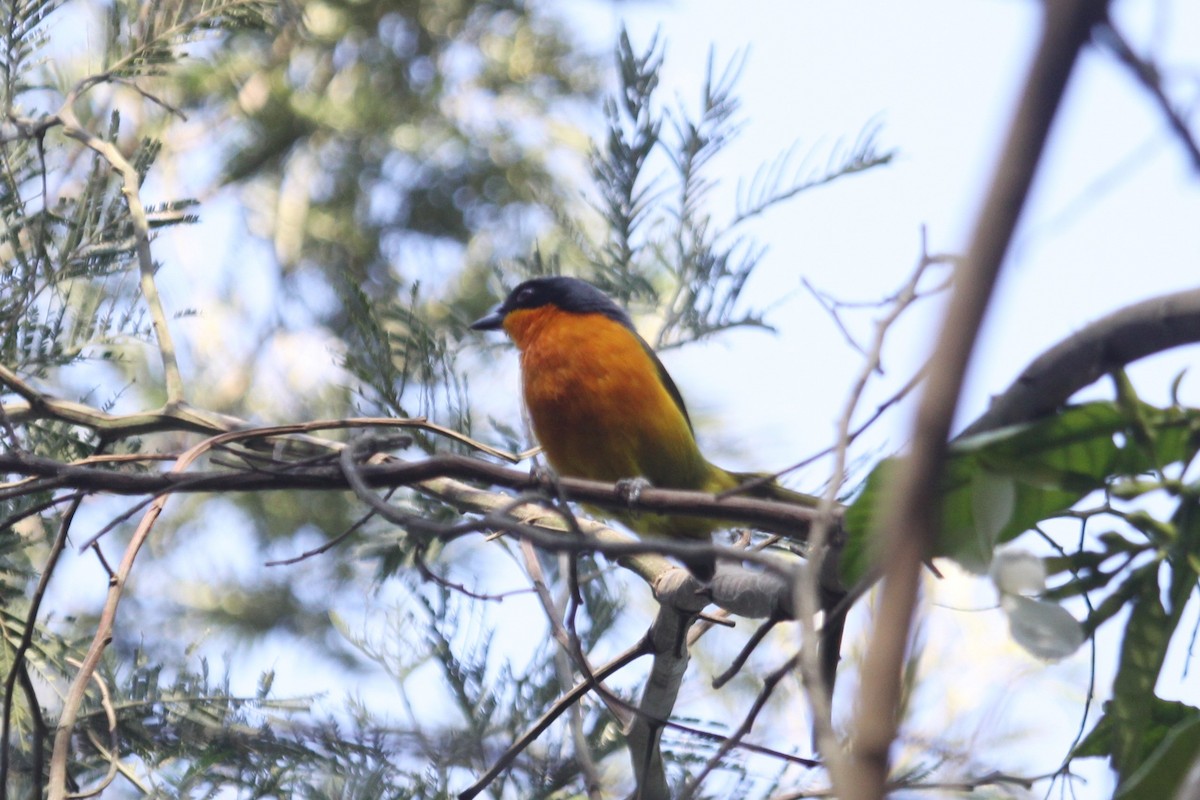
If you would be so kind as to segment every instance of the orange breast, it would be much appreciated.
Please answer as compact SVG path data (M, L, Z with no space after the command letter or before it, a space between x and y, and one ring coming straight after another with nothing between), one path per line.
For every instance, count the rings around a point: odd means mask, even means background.
M700 454L686 418L659 379L657 364L634 333L601 314L572 314L550 307L511 312L505 320L506 330L520 349L524 397L534 430L552 467L562 475L611 481L642 476L658 487L706 489L709 466Z

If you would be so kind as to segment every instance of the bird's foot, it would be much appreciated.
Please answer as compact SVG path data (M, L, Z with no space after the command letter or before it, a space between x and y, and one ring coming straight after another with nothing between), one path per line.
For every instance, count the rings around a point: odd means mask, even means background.
M645 477L638 477L621 479L616 482L617 492L624 500L631 511L635 510L635 506L640 498L643 491L654 486Z
M558 475L549 467L539 463L534 463L530 469L530 480L539 488L545 490L554 491L558 484Z

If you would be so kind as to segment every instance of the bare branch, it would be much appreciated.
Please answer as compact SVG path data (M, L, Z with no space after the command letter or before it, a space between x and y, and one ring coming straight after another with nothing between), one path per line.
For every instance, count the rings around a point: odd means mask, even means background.
M150 246L150 227L140 195L141 176L115 145L96 136L82 127L72 107L74 97L72 93L58 113L65 135L80 142L103 158L122 176L122 189L136 240L136 250L140 274L140 288L148 306L157 341L163 369L167 401L165 406L170 407L185 401L183 380L179 369L175 347L155 279L156 270Z
M754 632L736 656L727 670L713 679L712 685L715 690L721 688L739 672L753 652L766 636L781 620L774 618L768 618L766 622L762 623Z
M1046 4L1042 37L964 263L959 270L944 325L930 362L930 377L917 412L912 452L889 495L880 530L887 540L879 613L865 658L847 770L833 776L841 795L852 800L882 797L886 788L890 750L897 726L901 675L916 598L922 561L926 558L939 523L935 499L951 422L970 355L993 288L1073 66L1093 27L1105 16L1107 4L1090 0L1066 0Z
M110 570L109 588L92 641L63 702L51 753L48 793L49 800L67 800L67 764L74 728L85 693L87 684L92 678L104 653L112 639L118 607L138 553L148 537L169 496L160 494L150 505L129 541L117 570ZM241 431L233 431L205 439L184 453L172 468L172 472L183 472L197 459L214 448L257 435Z
M584 677L599 687L601 682L594 678L593 670L581 648L578 637L561 623L564 611L552 595L540 563L537 551L527 539L521 542L522 555L536 595L540 601L553 637L558 644L554 657L556 671L564 692L569 692L573 678L572 660L577 662ZM601 782L596 764L591 754L583 727L583 715L577 703L572 707L569 727L575 750L575 758L584 781L589 798L596 800L600 792ZM607 697L608 693L602 690L602 696Z
M636 796L644 800L671 800L661 749L662 720L668 719L675 704L690 657L686 644L688 628L707 602L696 590L698 586L690 574L683 570L675 570L665 574L654 588L661 607L647 636L654 653L654 660L635 717L626 734L634 774L638 788ZM686 605L690 599L691 609Z
M72 498L69 506L64 512L56 535L41 571L37 585L30 599L30 606L25 618L21 639L11 657L11 666L5 681L3 704L3 717L0 742L0 786L7 786L11 742L10 729L15 691L15 683L19 676L27 676L25 659L32 642L41 605L61 555L65 548L71 525L84 497L83 493L76 493ZM36 716L40 719L35 695L30 694L30 704ZM42 749L40 737L36 743L40 760ZM41 782L42 774L40 769L35 773L37 782Z
M795 604L793 614L800 623L800 646L797 664L813 710L813 732L817 746L833 774L842 774L846 768L838 739L832 727L832 698L843 628L841 618L834 624L817 629L816 620L819 610L830 611L830 604L841 599L836 577L838 545L836 529L840 507L838 500L845 479L850 447L853 441L852 422L871 377L881 371L883 347L889 330L920 297L919 288L928 269L941 260L929 254L926 233L922 228L920 256L907 281L891 298L891 305L875 323L874 334L868 347L858 374L849 392L837 425L832 451L833 459L828 485L817 506L818 515L810 532L808 563L797 571L793 595Z
M1077 391L1102 377L1141 358L1183 345L1200 342L1200 288L1154 298L1129 306L1093 322L1047 350L1028 365L1006 391L994 398L988 410L958 435L963 437L1035 419L1055 411Z
M751 707L736 731L724 741L714 754L710 757L698 774L691 779L681 794L680 800L689 800L694 797L702 781L720 762L730 751L740 744L742 739L749 733L754 723L781 680L795 670L798 665L799 656L794 656L786 661L783 665L767 675L763 682L763 686Z
M107 750L97 742L89 730L89 736L94 744L110 763L105 775L97 785L86 790L72 793L67 796L69 800L82 800L100 795L113 781L117 775L120 767L119 745L119 732L116 712L106 682L97 674L93 673L92 678L101 695L101 704L108 724L109 744ZM81 662L70 657L67 662L78 668L82 667Z
M344 472L335 465L320 465L280 471L223 470L155 473L131 472L68 464L43 457L19 453L0 453L0 469L7 472L52 480L61 487L123 495L233 491L270 491L296 489L343 491L352 488ZM569 499L615 510L656 512L721 519L783 534L802 542L816 514L811 508L780 501L741 497L718 497L704 492L648 488L632 501L621 485L581 479L561 478L559 482ZM413 462L390 458L382 463L364 464L354 470L368 488L411 486L423 491L432 487L424 485L437 478L472 479L519 491L537 492L545 486L537 476L459 454L444 454ZM239 432L249 438L274 437L282 429L301 429L308 425L249 429ZM28 493L34 487L19 482L0 485L0 499ZM726 556L741 552L726 547ZM392 420L393 424L404 426L405 421Z

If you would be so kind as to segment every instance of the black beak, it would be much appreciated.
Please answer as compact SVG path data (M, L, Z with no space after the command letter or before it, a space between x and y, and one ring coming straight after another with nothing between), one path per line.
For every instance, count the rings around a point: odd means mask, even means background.
M477 320L470 325L470 329L484 331L501 329L505 315L502 304L496 306L485 316Z

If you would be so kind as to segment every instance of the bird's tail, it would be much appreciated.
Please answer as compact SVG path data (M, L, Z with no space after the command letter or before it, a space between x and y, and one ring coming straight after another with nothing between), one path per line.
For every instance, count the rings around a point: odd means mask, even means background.
M725 471L731 478L735 487L740 487L740 492L746 496L779 501L814 509L819 504L819 498L812 495L792 490L780 485L771 474L765 473L733 472Z

